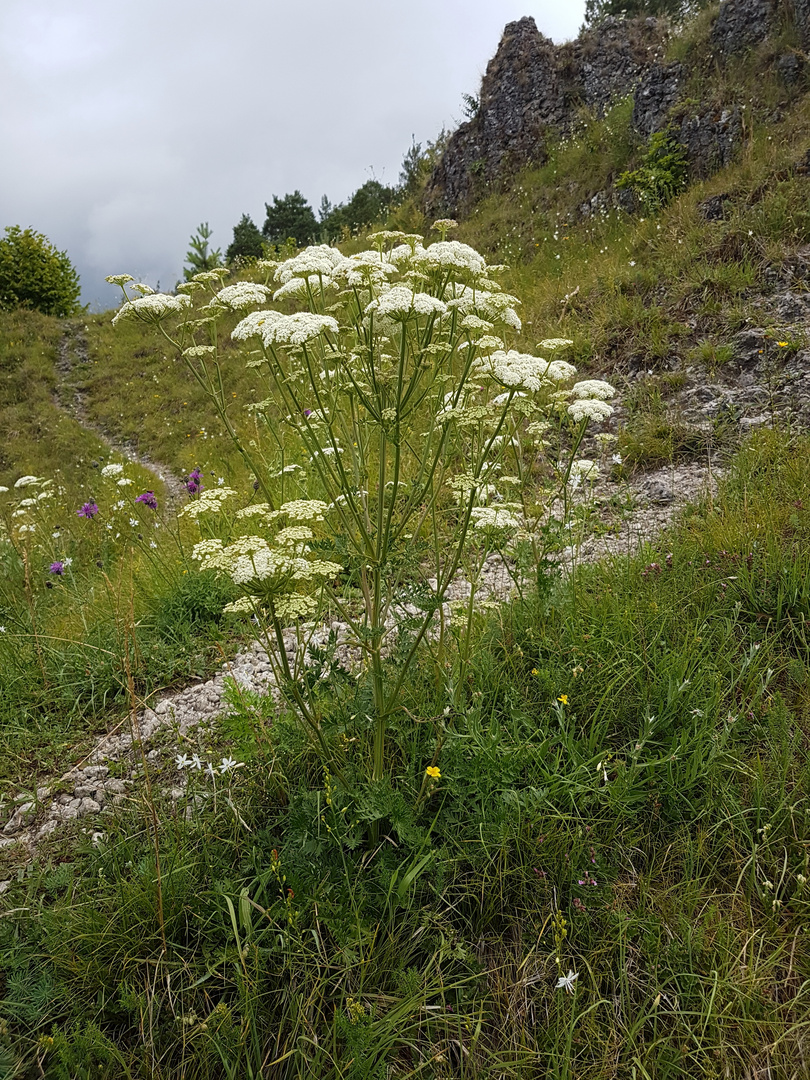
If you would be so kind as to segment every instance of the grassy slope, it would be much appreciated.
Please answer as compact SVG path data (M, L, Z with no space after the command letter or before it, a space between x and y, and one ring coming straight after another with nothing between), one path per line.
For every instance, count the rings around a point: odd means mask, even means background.
M321 769L292 727L277 722L270 743L252 737L261 702L237 706L227 728L237 753L251 763L234 788L242 826L225 802L203 803L187 825L161 807L162 900L168 952L162 951L152 844L137 810L111 823L107 844L66 862L57 848L8 893L15 912L0 922L8 969L1 984L10 1075L80 1076L142 1076L719 1077L757 1074L799 1078L807 1060L808 917L810 676L808 665L808 443L764 432L738 459L719 499L692 512L663 548L556 583L532 606L480 626L471 710L453 721L441 747L442 787L420 814L411 813L421 766L435 748L435 727L402 730L396 749L397 794L362 792L327 811ZM806 179L790 170L810 138L810 105L798 99L779 124L763 120L785 91L752 62L711 83L712 93L751 96L751 135L737 165L688 191L656 218L574 222L566 214L635 160L626 103L557 151L548 165L483 201L458 235L514 267L506 286L524 299L525 346L553 333L574 337L580 366L602 371L654 370L625 437L640 464L677 451L674 439L654 442L645 426L666 398L681 360L716 357L766 282L764 272L810 240ZM160 347L134 327L116 335L101 316L88 321L87 409L107 431L182 472L196 464L238 476L201 398ZM56 420L49 399L59 325L35 316L5 316L8 338L28 341L24 359L41 389L23 406L18 388L7 399L20 439L0 481L66 464L34 432ZM333 718L349 759L363 745L362 700ZM353 823L378 812L381 800L391 836L379 850L366 850ZM428 679L407 689L410 712L431 717L443 711ZM704 223L696 204L716 191L732 194L732 214L723 222ZM580 975L575 999L554 991L556 956ZM233 371L236 408L254 394L248 374ZM60 706L39 714L43 732L59 729ZM555 941L553 912L567 919L566 937ZM401 223L420 226L406 207Z

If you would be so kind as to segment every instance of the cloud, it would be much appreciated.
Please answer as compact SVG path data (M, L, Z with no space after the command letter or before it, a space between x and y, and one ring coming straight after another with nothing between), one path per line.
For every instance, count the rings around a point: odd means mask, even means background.
M406 5L385 0L311 0L307 5L231 0L227 5L211 0L145 0L131 8L88 0L58 6L54 0L5 0L0 13L0 93L6 105L0 116L0 140L6 158L0 181L1 225L32 226L68 252L81 275L85 300L106 307L117 299L103 282L105 274L127 271L170 288L180 275L189 236L203 219L213 226L215 245L226 247L238 218L247 211L260 226L270 197L299 188L316 207L323 193L340 202L372 175L394 184L412 136L423 142L461 121L461 93L476 91L506 22L528 13L520 0L413 0ZM559 41L575 35L583 17L584 0L565 6L544 0L529 5L541 31Z

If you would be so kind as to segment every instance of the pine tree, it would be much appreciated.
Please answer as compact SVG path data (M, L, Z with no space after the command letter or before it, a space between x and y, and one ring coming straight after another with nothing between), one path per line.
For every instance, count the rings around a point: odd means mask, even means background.
M238 224L233 227L233 239L226 252L226 260L229 264L237 258L247 259L252 258L261 258L263 254L263 241L262 234L248 214L243 214Z
M191 236L189 241L190 249L185 256L188 264L184 269L185 280L190 280L195 274L215 268L222 265L222 254L220 249L209 251L209 241L212 233L207 221L199 225L195 234Z
M311 243L319 232L318 223L312 208L299 190L286 194L283 198L273 195L273 204L266 203L266 218L262 230L263 237L270 243L280 244L291 238L300 246Z

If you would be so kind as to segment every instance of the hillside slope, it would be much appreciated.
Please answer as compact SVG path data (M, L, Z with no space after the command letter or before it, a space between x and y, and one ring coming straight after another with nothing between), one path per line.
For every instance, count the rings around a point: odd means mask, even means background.
M371 774L379 715L368 672L346 660L341 621L361 608L370 563L301 526L286 531L338 565L339 607L320 609L321 627L293 617L285 641L316 632L309 664L268 695L272 629L265 609L227 615L233 582L200 570L192 549L241 535L238 514L198 515L200 493L233 490L252 531L275 529L260 480L282 501L320 498L278 397L256 410L267 386L222 326L212 330L225 395L222 413L166 339L136 321L111 326L112 312L67 323L26 312L0 314L0 577L0 1074L7 1077L326 1080L541 1080L803 1079L808 1071L810 860L810 473L810 163L810 110L799 31L776 3L729 0L673 34L643 26L628 53L621 22L600 30L615 42L601 69L626 72L599 101L575 100L565 131L544 134L542 162L512 161L472 190L455 235L507 267L497 280L524 302L510 346L532 353L543 338L567 338L579 375L607 377L619 389L616 412L578 447L602 466L600 478L564 496L565 511L540 522L542 558L494 557L519 585L508 604L459 588L448 614L422 581L431 551L444 558L447 536L407 536L394 564L403 634L385 660L387 677L405 671L390 717L383 774ZM677 64L690 118L739 106L733 152L708 176L678 153L662 164L638 122L636 81ZM614 539L641 512L671 527L594 565L580 557L590 541ZM410 618L440 609L445 628L405 670ZM388 225L429 233L422 194L395 210ZM705 472L714 483L672 519L677 485ZM517 439L515 462L541 487L553 472ZM510 86L507 49L487 75ZM302 726L296 692L312 704L314 726ZM553 55L582 61L583 42ZM749 51L718 50L723 33ZM454 523L457 504L446 494L441 508ZM229 279L264 280L256 266ZM225 434L232 425L248 461Z

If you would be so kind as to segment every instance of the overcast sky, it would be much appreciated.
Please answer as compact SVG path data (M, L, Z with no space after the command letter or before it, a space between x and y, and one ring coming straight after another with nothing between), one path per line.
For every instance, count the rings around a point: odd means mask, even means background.
M0 229L15 224L45 233L58 248L66 250L81 275L84 301L103 308L116 302L116 291L102 282L105 274L126 272L169 290L180 276L190 233L205 219L214 230L213 243L224 250L242 213L249 213L260 228L270 196L300 189L316 209L323 193L340 203L371 176L393 185L412 136L423 143L462 120L462 93L476 93L487 62L495 53L505 22L532 14L541 32L559 42L576 36L583 19L584 0L288 0L144 0L130 5L97 0L0 0Z

